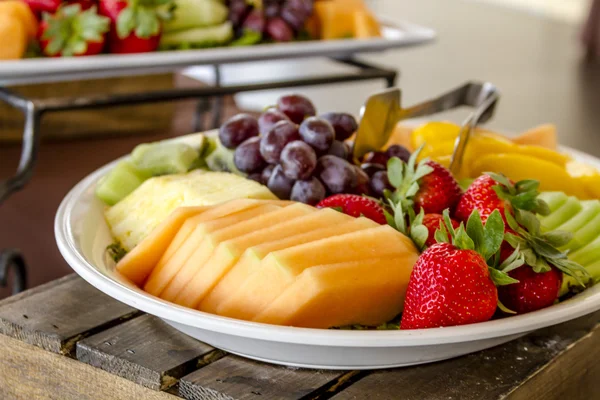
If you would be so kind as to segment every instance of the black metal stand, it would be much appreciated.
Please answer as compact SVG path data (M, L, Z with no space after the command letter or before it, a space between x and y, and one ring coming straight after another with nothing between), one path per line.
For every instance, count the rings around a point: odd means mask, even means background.
M217 127L221 121L223 97L242 92L321 85L381 79L385 80L387 87L395 86L397 71L374 66L351 58L332 60L358 68L356 73L329 75L324 76L244 85L222 86L219 66L215 64L216 82L215 86L189 89L182 88L160 91L119 94L94 95L89 97L36 99L25 98L5 88L0 88L0 100L21 111L25 116L22 151L17 173L13 177L0 182L0 205L13 193L23 188L32 177L40 144L40 127L42 116L50 112L108 107L190 99L198 99L194 124L194 131L203 131L203 115L212 110L212 126ZM14 293L26 289L26 266L23 258L18 250L11 249L0 251L0 286L6 286L7 274L10 267L16 271L13 286ZM212 108L210 102L212 98L213 102Z

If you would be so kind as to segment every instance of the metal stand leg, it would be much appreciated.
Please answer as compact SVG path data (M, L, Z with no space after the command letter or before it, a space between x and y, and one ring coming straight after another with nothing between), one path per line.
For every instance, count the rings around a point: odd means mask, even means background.
M215 96L213 103L212 116L212 120L211 129L217 129L221 124L222 113L224 100L223 96ZM221 87L222 80L221 69L217 63L215 66L214 64L215 78L215 87Z
M5 287L8 285L8 277L10 269L12 268L14 276L13 280L12 293L13 295L19 293L27 288L27 273L25 261L19 250L12 249L0 251L0 286Z

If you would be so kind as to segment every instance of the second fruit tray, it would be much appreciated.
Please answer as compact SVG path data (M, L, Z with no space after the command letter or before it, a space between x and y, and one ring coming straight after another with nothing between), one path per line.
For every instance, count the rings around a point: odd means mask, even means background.
M172 70L195 65L232 63L250 61L312 57L324 56L331 57L348 57L356 53L384 51L390 49L424 44L434 39L436 35L432 29L408 22L382 24L382 38L364 39L320 40L258 45L246 47L225 47L194 50L164 51L149 53L122 55L101 55L84 57L44 58L0 62L0 85L10 85L22 83L41 82L108 76L115 76L146 72Z

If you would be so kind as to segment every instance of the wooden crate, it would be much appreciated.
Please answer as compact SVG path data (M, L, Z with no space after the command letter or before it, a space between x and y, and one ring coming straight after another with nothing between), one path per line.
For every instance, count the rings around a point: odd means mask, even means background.
M339 400L364 399L445 400L450 399L473 400L589 400L598 398L600 366L597 360L600 355L600 312L554 327L538 331L503 345L459 358L426 365L380 371L321 371L283 367L261 363L230 355L182 334L156 317L144 314L101 293L74 274L0 301L0 399L132 399L251 400L274 399L291 400L328 399Z
M41 130L43 139L68 139L95 136L136 135L170 129L175 109L175 102L162 102L152 104L125 106L48 113L43 116ZM121 77L15 86L9 89L28 98L39 99L54 97L72 97L104 94L129 93L170 89L174 87L174 73L153 75ZM6 103L0 103L0 141L16 142L21 140L24 124L24 116Z

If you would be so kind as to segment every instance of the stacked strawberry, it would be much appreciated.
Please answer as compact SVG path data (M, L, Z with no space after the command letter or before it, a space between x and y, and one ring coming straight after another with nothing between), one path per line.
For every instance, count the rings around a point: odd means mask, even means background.
M155 51L159 46L162 22L172 17L173 0L99 0L98 6L94 0L25 0L33 13L41 19L38 35L41 51L49 57L97 55L106 49L113 53L134 53Z

